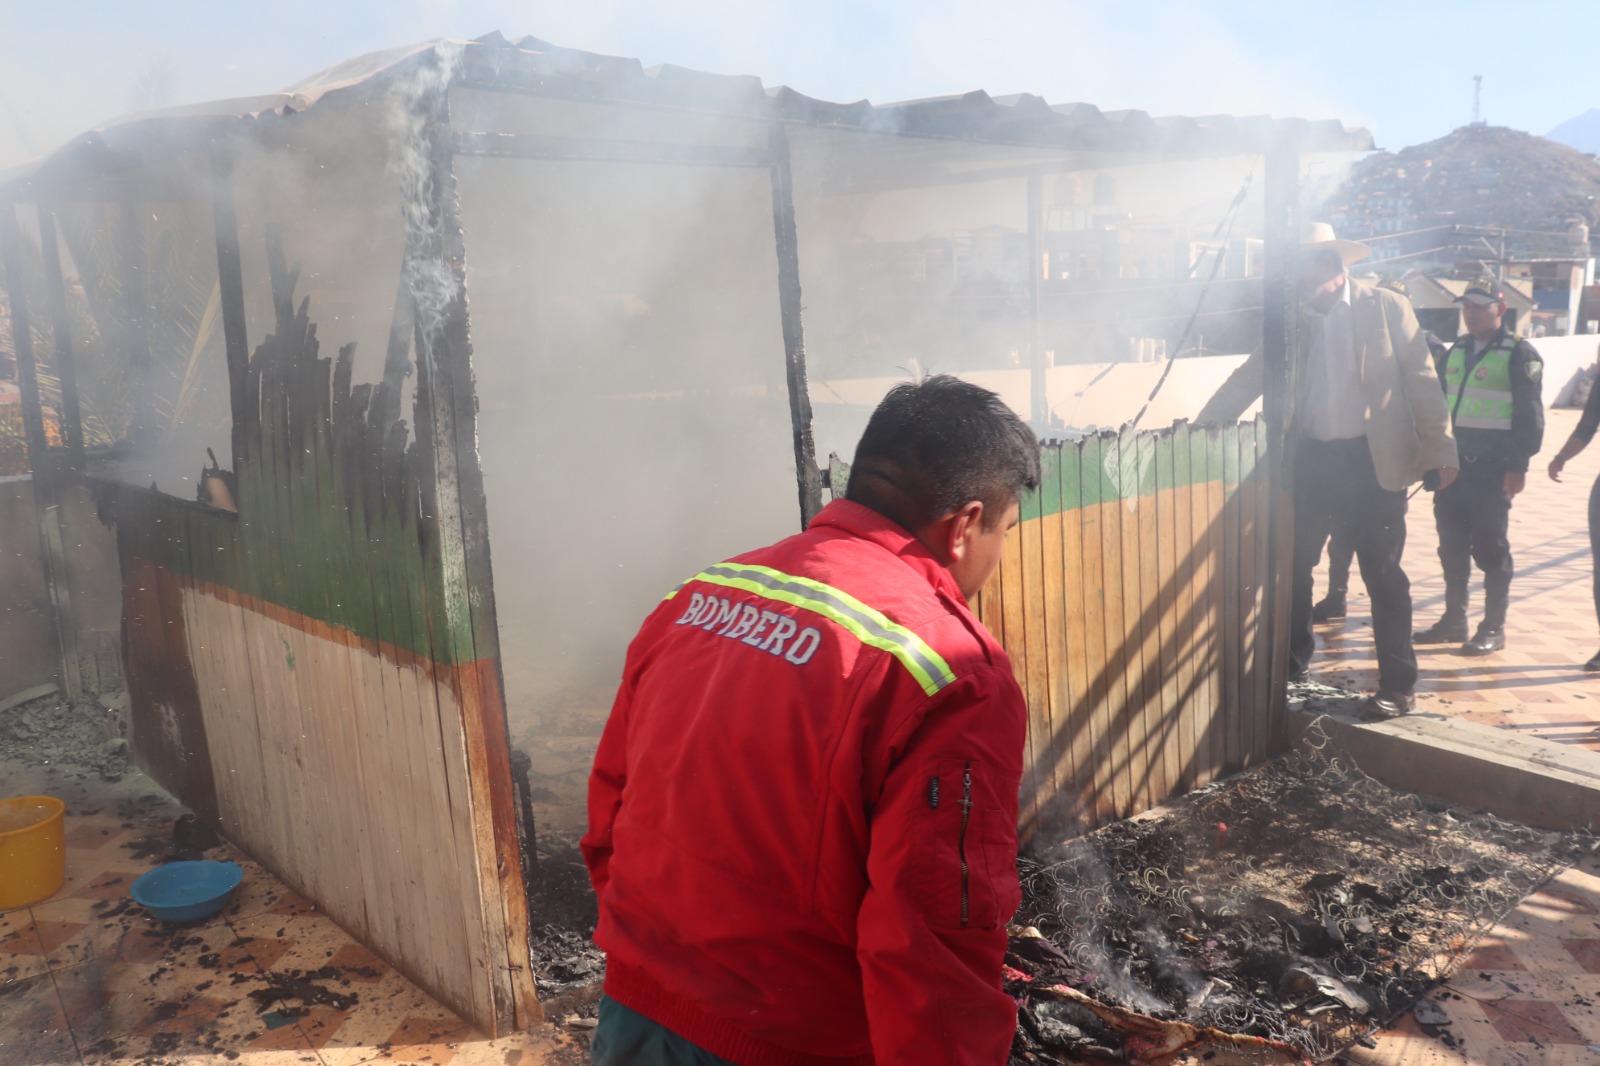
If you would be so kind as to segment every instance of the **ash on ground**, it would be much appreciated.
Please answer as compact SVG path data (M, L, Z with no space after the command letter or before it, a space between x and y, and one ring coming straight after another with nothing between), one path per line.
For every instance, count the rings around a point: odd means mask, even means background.
M591 940L597 919L597 902L575 835L548 833L539 837L537 865L529 892L529 909L534 923L529 940L538 995L548 1020L576 1030L592 1028L604 980L605 956Z
M1391 789L1363 775L1315 724L1300 748L1255 770L1207 786L1146 817L1112 825L1020 864L1025 892L1008 958L1007 988L1021 1003L1013 1065L1098 1059L1141 1061L1154 1039L1176 1044L1205 1030L1219 1046L1225 1033L1254 1042L1255 1061L1325 1060L1393 1019L1448 976L1482 936L1548 877L1577 861L1594 843L1587 835L1543 832Z
M56 691L0 710L0 763L15 762L52 770L64 780L99 779L116 783L130 770L126 732L127 693L118 691L71 701Z

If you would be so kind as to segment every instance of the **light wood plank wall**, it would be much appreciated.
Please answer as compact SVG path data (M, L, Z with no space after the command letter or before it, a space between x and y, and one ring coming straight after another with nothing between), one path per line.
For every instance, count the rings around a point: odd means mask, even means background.
M1043 447L1043 486L1024 501L1021 525L1008 542L999 571L977 598L978 614L1006 646L1028 702L1030 726L1021 815L1024 836L1061 837L1134 814L1271 755L1270 637L1265 624L1269 531L1264 424L1202 429L1179 424L1167 430L1103 435Z

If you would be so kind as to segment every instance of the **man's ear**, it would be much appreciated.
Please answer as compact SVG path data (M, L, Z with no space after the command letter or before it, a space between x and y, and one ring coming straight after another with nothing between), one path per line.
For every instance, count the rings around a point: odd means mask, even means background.
M944 546L950 562L956 562L963 558L971 536L981 531L984 514L984 503L980 500L972 500L961 506L946 519L945 532L946 540Z

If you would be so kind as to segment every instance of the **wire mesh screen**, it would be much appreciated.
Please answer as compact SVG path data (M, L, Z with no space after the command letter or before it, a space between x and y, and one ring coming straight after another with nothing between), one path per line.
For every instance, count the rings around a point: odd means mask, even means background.
M1548 877L1576 861L1594 841L1588 835L1537 830L1392 789L1363 774L1336 745L1318 720L1295 750L1257 769L1207 786L1144 819L1118 823L1021 863L1025 898L1016 920L1043 935L1013 937L1008 985L1022 1005L1013 1063L1067 1061L1096 1054L1142 1062L1158 1048L1209 1045L1243 1061L1325 1060L1395 1017L1456 968L1480 938Z

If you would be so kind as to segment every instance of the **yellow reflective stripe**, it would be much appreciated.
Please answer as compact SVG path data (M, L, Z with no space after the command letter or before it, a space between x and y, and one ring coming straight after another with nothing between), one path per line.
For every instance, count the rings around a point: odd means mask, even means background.
M933 695L954 681L956 677L948 664L930 645L912 631L892 621L875 609L841 590L814 580L787 574L769 567L749 564L722 563L708 568L692 580L740 590L816 613L840 625L863 643L887 652L904 665L926 694Z

